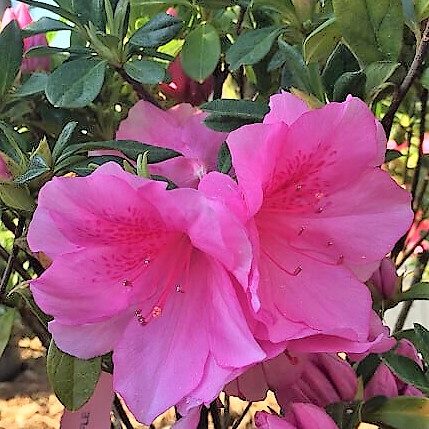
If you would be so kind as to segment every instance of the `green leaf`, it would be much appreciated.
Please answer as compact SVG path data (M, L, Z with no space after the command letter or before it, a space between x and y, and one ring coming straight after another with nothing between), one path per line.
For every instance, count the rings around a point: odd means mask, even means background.
M416 14L418 18L419 21L423 21L425 19L429 18L429 0L415 0L415 4Z
M400 396L395 398L376 397L365 403L361 410L362 421L369 423L386 425L395 429L429 429L429 399L414 397Z
M366 75L365 94L368 99L372 99L378 92L380 88L393 74L397 69L400 65L399 63L385 62L378 62L367 65L364 69L365 75Z
M414 326L416 345L423 358L423 360L427 363L429 363L429 332L426 328L421 325L415 322Z
M217 171L222 172L220 173L228 174L232 167L232 158L231 153L228 146L226 142L224 142L221 146L221 147L218 154L217 165Z
M3 306L0 306L0 359L9 341L16 313L15 309Z
M57 6L40 1L34 0L21 0L22 3L25 3L36 8L40 8L51 12L62 17L71 22L78 25L81 25L80 21L76 15L76 14L72 12L66 8ZM58 4L61 2L57 2Z
M235 70L244 65L251 65L258 62L267 55L276 39L283 30L282 27L273 26L254 30L249 30L241 34L235 42L229 49L226 54L226 60L230 65L231 70Z
M156 84L161 82L165 80L166 74L166 69L156 62L144 59L134 59L124 64L124 69L127 74L134 80L143 84Z
M404 155L400 152L396 150L391 149L387 149L385 155L385 163L392 161L403 156Z
M85 153L89 151L106 149L109 150L116 150L122 153L129 158L135 161L137 160L139 154L148 151L148 164L161 162L181 155L181 154L173 150L145 144L140 142L128 140L119 140L116 141L88 142L70 145L66 149L58 159L57 162L59 163L66 159L67 157L81 153Z
M169 42L177 35L180 30L182 25L182 21L176 17L170 15L166 13L160 13L154 17L146 24L137 30L131 37L129 41L130 44L141 48L155 48L163 45Z
M204 104L200 107L205 111L209 113L209 115L204 122L208 127L217 131L232 131L244 125L253 123L262 122L265 115L268 113L269 109L267 105L262 103L245 100L239 100L219 99Z
M15 131L13 127L3 122L0 122L0 151L7 155L10 158L19 166L25 166L28 161L24 153L26 149L25 144L20 134Z
M40 177L51 170L44 158L39 155L35 155L35 156L31 158L30 163L26 172L22 175L16 178L15 178L14 182L20 185L28 184L35 179Z
M12 20L0 33L0 98L2 98L11 87L20 68L23 51L23 43L21 37L20 30L15 20Z
M404 19L401 0L350 0L346 1L342 0L333 0L334 12L343 36L362 64L368 64L379 61L385 61L396 62L399 56L402 44Z
M219 36L215 28L210 24L206 23L202 23L189 33L186 38L181 53L181 63L186 74L193 79L197 81L202 81L212 74L216 67L220 58L221 52L221 46Z
M98 30L105 31L105 21L104 0L72 0L72 6L73 10L78 16L81 23L86 24L92 22Z
M86 56L91 57L91 52L88 48L82 47L65 47L43 46L37 46L31 48L25 52L25 57L28 58L43 56L58 54L76 54L80 56Z
M383 355L382 359L385 364L403 381L414 386L424 392L429 393L429 381L425 374L418 364L411 359L407 357L396 354L393 352L388 352Z
M34 35L51 31L57 31L72 30L74 28L61 21L47 17L42 17L37 21L33 22L22 30L22 34L24 38Z
M362 71L355 72L347 72L340 76L340 77L334 85L333 98L334 101L344 101L349 94L358 97L362 98L365 90L366 74Z
M287 59L286 60L282 72L281 84L282 88L287 89L294 87L308 93L312 93L309 75L309 70L300 52L292 46L281 40L279 40L279 48L284 54Z
M95 99L103 86L106 68L106 62L93 59L78 59L61 64L49 77L46 89L46 95L48 99L55 107L70 108L78 108L85 107Z
M427 282L415 283L409 290L408 290L395 296L395 300L398 302L404 301L419 300L429 300L429 283Z
M14 95L20 97L24 97L33 95L44 92L47 84L48 76L46 73L40 73L36 72L31 75L17 90Z
M357 60L351 51L342 43L340 43L329 58L322 74L322 80L329 98L331 101L334 88L336 82L344 73L358 71L360 68Z
M362 379L365 386L368 383L381 363L381 359L379 355L371 353L360 362L357 367L356 372L358 377L362 377Z
M304 57L307 63L312 62L325 61L332 53L342 37L341 33L336 23L335 16L326 21L312 32L306 39L304 43Z
M47 355L47 372L50 383L56 395L60 401L68 410L75 411L82 407L91 397L98 381L101 371L101 357L85 360L74 357L62 352L55 344L52 340Z
M72 135L76 128L78 123L76 121L72 121L72 122L67 123L61 132L53 149L52 153L52 157L54 161L56 160L66 147L69 143Z
M267 7L281 14L285 18L292 24L299 27L301 24L296 14L295 8L291 0L255 0L254 3L257 6Z

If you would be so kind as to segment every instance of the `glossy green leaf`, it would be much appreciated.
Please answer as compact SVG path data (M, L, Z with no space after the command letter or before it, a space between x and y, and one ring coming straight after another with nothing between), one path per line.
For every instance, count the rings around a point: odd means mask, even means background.
M186 38L181 53L181 63L186 74L193 79L197 81L202 81L212 74L216 67L219 61L221 53L221 46L219 36L216 29L210 24L206 23L202 23L189 33Z
M0 359L9 341L16 313L15 309L3 306L0 306Z
M396 296L395 298L398 302L402 301L419 300L429 300L429 282L422 282L414 285L408 290Z
M39 155L35 155L35 156L31 158L30 163L26 172L22 175L16 178L15 178L14 182L20 185L28 184L35 179L40 177L49 172L50 168L45 159Z
M279 40L279 49L282 50L287 59L286 60L282 72L281 84L282 88L287 89L293 87L306 92L311 93L311 85L309 75L309 70L300 52L292 46L281 40Z
M381 358L376 354L370 354L364 358L358 365L356 369L356 374L357 372L358 377L361 377L365 386L371 379L377 369L381 363Z
M363 71L358 71L356 72L347 72L340 76L340 77L334 85L333 98L334 101L344 101L349 94L358 97L362 98L364 94L365 88L366 76Z
M103 31L105 28L105 21L104 0L72 0L72 6L73 10L78 16L81 23L86 24L90 22L94 24L97 29Z
M361 410L361 415L364 422L376 424L383 424L395 429L429 429L429 399L416 397L399 396L395 398L376 397L365 403Z
M256 6L260 6L267 7L279 13L287 20L292 24L296 26L300 26L300 22L298 17L294 6L291 0L255 0L254 3Z
M331 100L335 84L340 77L342 75L347 72L354 72L360 69L357 59L344 43L340 43L328 59L328 60L322 74L322 80L329 98Z
M52 152L52 157L54 162L69 144L73 133L75 130L78 124L75 120L71 122L67 123L59 135Z
M44 33L51 31L56 31L73 30L73 27L70 26L62 21L61 21L47 17L43 17L29 25L22 31L23 37L27 37L33 35Z
M402 43L404 19L401 0L350 0L346 1L342 0L333 0L333 3L336 19L343 36L362 64L368 64L379 61L385 61L396 62L401 51Z
M230 65L231 70L235 70L244 65L251 65L258 62L267 55L276 39L284 29L282 27L273 26L254 30L249 30L241 34L235 42L229 49L226 54L226 60Z
M364 70L366 76L365 93L366 97L369 99L373 98L378 92L379 88L390 78L400 65L399 63L385 62L377 62L367 65Z
M101 371L101 357L94 358L89 360L83 360L69 355L63 352L56 346L52 340L47 355L47 372L50 383L56 395L62 404L69 410L74 411L79 409L89 400L93 393L99 378Z
M165 44L172 40L177 35L180 30L182 25L182 21L176 17L170 15L166 13L160 13L154 17L147 23L136 31L131 37L129 41L130 44L141 48L155 48Z
M427 364L429 361L429 332L426 328L421 325L417 323L414 324L415 337L416 345L423 358L423 359Z
M203 110L209 113L209 115L204 122L208 127L217 131L231 131L236 129L243 125L261 122L269 110L268 106L262 103L245 100L237 100L221 99L208 102L201 106Z
M60 16L73 23L81 25L81 23L76 14L66 7L58 6L46 3L44 1L30 0L20 0L20 1L36 8L40 8L48 11ZM63 3L63 1L57 2L58 4ZM85 0L88 1L90 0Z
M120 140L116 141L112 140L113 141L89 142L69 145L63 152L57 161L59 163L73 155L85 153L89 151L106 149L109 150L116 150L121 152L129 158L136 161L138 157L138 155L147 151L148 153L148 163L155 163L167 160L181 155L181 154L173 150L162 148L160 147L147 145L140 142L128 140Z
M11 87L18 73L21 63L23 51L23 44L19 28L16 21L11 21L0 33L0 98L2 98Z
M332 53L342 37L341 33L336 23L335 16L326 21L312 32L306 39L304 43L304 57L307 62L325 61Z
M106 62L93 59L78 59L64 63L57 68L49 77L46 88L46 95L48 99L55 107L72 108L76 108L85 107L95 99L99 93L103 85L105 76Z
M144 59L139 60L135 59L124 64L124 69L127 74L134 80L143 84L156 84L164 81L166 76L166 72L165 68L156 62Z
M416 362L411 359L407 357L396 354L394 352L390 352L383 355L383 362L403 381L414 386L424 392L429 393L429 380L423 371Z
M48 76L46 73L42 73L36 72L31 75L17 90L14 95L21 97L31 96L37 94L44 92L47 84Z

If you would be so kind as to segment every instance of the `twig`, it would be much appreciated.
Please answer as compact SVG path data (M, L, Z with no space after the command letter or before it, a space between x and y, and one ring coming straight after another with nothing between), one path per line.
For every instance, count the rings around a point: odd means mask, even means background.
M214 80L214 86L213 99L220 99L222 96L223 85L228 76L229 72L227 65L221 61L220 60L213 74ZM223 68L222 70L222 66L223 64Z
M251 402L250 401L244 410L242 414L239 418L234 424L232 428L233 429L237 429L250 409L253 403Z
M201 409L200 418L197 428L198 429L208 429L208 420L209 410L204 405Z
M410 68L407 74L395 95L394 96L391 104L387 112L381 121L387 136L389 138L395 115L401 103L414 81L419 75L421 72L421 68L429 47L429 19L426 22L424 31L420 42L416 50L416 53Z
M215 399L210 405L210 413L212 417L214 429L222 429L222 426L219 411L217 404L217 402Z
M394 328L394 333L401 331L403 328L414 301L408 301L403 304ZM426 251L420 255L419 260L419 265L414 274L412 283L413 285L421 281L424 271L429 261L429 252Z
M423 146L426 128L426 119L428 96L428 89L423 89L420 99L421 103L420 125L419 130L419 143L418 158L416 166L414 173L412 187L411 191L413 204L415 209L417 209L416 204L416 194L419 181L420 173L422 166L422 162L424 154L423 150Z
M13 268L23 279L24 280L31 280L31 277L27 272L22 266L20 262L19 262L16 257L13 262ZM10 256L6 249L4 249L0 244L0 257L7 263L8 260Z
M15 242L17 238L21 236L24 230L25 222L25 217L20 217L18 221L18 225L16 226L15 233L15 240L13 245L12 250L7 261L5 270L1 279L0 288L0 299L3 299L4 295L6 291L9 280L13 270L14 262L15 264L15 259L18 253L19 248L17 247Z
M136 93L139 99L147 101L159 108L162 108L158 101L145 89L143 85L129 76L122 67L117 67L116 70L121 77L128 83L130 84Z
M126 428L127 429L134 429L134 428L120 401L119 397L115 394L114 399L114 406L120 418L124 424Z

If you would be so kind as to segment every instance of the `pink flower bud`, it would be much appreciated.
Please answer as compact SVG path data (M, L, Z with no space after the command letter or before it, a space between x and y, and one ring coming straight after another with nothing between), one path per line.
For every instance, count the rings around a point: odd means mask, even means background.
M171 7L167 9L166 13L172 16L176 17L178 16L178 12L177 11L174 7Z
M378 269L374 272L369 281L374 287L380 295L381 298L385 300L393 298L397 291L397 282L398 276L397 276L395 267L391 259L386 257L382 260Z
M16 20L20 28L23 29L33 22L33 21L29 12L29 8L26 4L20 3L15 7L6 9L1 20L1 31L13 20ZM50 58L46 56L44 57L39 57L24 59L21 66L21 71L24 73L30 73L37 70L50 70ZM28 37L24 39L24 52L28 51L30 48L38 46L46 46L48 45L46 37L43 33L37 35Z
M171 62L167 70L171 77L171 83L164 83L160 84L161 91L167 96L180 103L189 103L195 106L199 105L208 100L208 98L212 92L214 87L214 79L212 75L202 83L197 82L193 80L184 73L179 56L173 61Z

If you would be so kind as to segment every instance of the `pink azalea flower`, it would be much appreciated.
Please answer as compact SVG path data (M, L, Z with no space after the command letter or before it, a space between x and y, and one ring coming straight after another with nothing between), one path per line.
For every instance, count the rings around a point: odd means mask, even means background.
M175 150L185 155L156 164L150 165L150 174L166 176L179 186L196 187L200 179L208 172L216 168L217 156L221 145L225 139L227 134L213 131L203 124L206 114L188 104L180 104L175 106L167 111L162 110L145 101L139 101L129 112L128 118L121 122L116 138L120 140L134 140L156 146L164 147Z
M49 327L59 348L83 359L113 351L114 371L114 389L119 392L138 419L149 424L155 417L177 403L182 414L202 403L210 403L224 386L246 367L264 359L266 355L252 336L237 297L237 290L246 290L252 261L251 247L242 224L220 204L189 188L166 191L164 183L149 180L126 173L116 164L110 163L102 166L89 176L77 178L55 178L44 186L39 195L39 204L29 229L28 240L33 252L45 252L54 262L41 277L33 281L31 286L37 305L55 318Z
M294 403L284 418L263 412L258 412L255 417L256 428L259 429L338 429L338 427L332 419L324 410L311 404Z
M252 329L258 339L284 345L291 352L363 352L369 349L368 340L371 317L371 299L369 291L361 282L367 280L389 250L407 229L412 219L409 194L400 188L380 167L384 160L386 141L382 128L366 105L357 98L350 97L344 103L331 103L319 109L309 111L305 103L291 94L285 93L271 97L271 111L265 118L264 123L245 126L229 134L227 142L231 151L238 184L226 177L212 172L203 179L199 188L208 195L225 203L247 222L255 253L254 270L250 292L254 313L250 318L257 320Z
M408 396L424 396L420 390L404 382L391 372L389 368L384 364L380 364L372 377L366 386L364 394L366 400L375 396L382 396L393 397L405 395ZM407 340L403 339L398 342L398 345L394 352L396 354L407 357L417 363L423 369L422 362L413 344Z
M1 20L1 31L13 20L16 20L20 28L23 29L33 22L32 18L30 14L28 5L19 2L15 7L6 9ZM50 58L46 56L44 57L28 58L23 60L21 67L21 71L24 73L30 73L39 70L50 70ZM31 36L24 39L24 52L28 51L31 48L38 46L46 46L48 45L46 37L43 33L37 35Z

